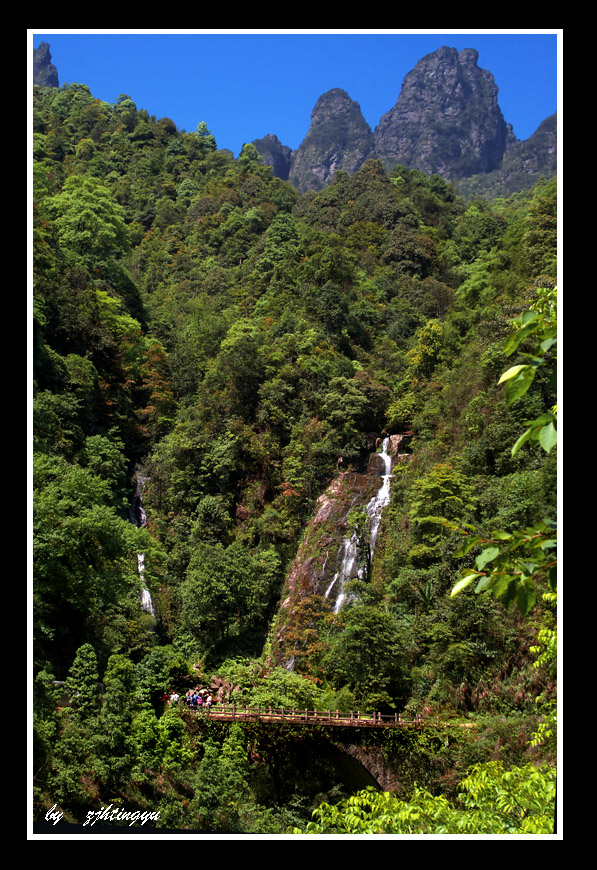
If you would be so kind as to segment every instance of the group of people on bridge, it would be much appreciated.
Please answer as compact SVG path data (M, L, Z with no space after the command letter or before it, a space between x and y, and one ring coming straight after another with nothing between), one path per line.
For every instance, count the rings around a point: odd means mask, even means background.
M205 690L198 690L197 689L187 691L186 695L182 697L182 700L188 707L205 709L208 713L210 711L213 701L211 694ZM170 695L163 695L164 702L168 704L177 704L181 700L181 696L174 690Z

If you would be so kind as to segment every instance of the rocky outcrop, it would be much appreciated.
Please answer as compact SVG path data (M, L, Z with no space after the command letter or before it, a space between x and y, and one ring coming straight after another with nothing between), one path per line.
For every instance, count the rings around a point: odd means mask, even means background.
M541 178L550 179L557 175L557 115L555 114L543 121L533 135L524 141L517 140L509 130L508 142L504 158L499 168L490 173L480 174L457 180L456 185L459 193L467 199L477 196L486 196L490 197L505 196L528 188Z
M359 104L352 100L344 90L337 88L324 93L316 103L311 116L311 126L305 138L293 156L289 179L294 186L302 192L313 189L320 190L330 181L335 173L341 169L351 174L358 169L370 154L373 144L371 129L363 117Z
M505 183L516 174L520 172L537 177L544 176L551 177L557 173L557 113L545 119L535 132L529 139L522 141L515 140L507 149L501 169Z
M499 166L506 150L507 126L497 101L498 89L491 74L477 66L478 52L473 49L458 50L448 47L443 47L423 58L405 78L396 105L382 117L374 133L375 152L388 168L398 163L422 170L428 174L437 173L448 179L468 176L482 172L490 172Z
M291 611L295 604L306 596L324 596L328 586L335 573L337 557L344 538L348 532L349 513L355 507L365 505L379 486L378 476L380 472L373 475L349 471L340 473L316 502L316 511L287 578L285 594L281 606L283 610Z
M254 140L252 144L256 147L262 157L263 162L267 165L272 167L274 175L284 180L288 180L291 166L292 151L288 146L284 146L275 135L269 134L262 139Z
M542 175L553 178L557 170L555 116L545 121L530 139L519 142L506 122L498 104L498 88L491 73L478 67L478 52L473 48L460 51L449 47L443 47L423 58L405 77L395 106L383 115L373 133L363 117L359 105L341 88L332 89L320 97L313 110L310 129L296 152L283 145L271 134L253 143L276 175L290 181L300 193L325 187L340 169L352 174L368 159L379 159L388 171L398 163L430 174L436 173L456 183L462 195L498 195L528 188Z
M57 68L51 62L50 45L43 41L33 53L33 84L42 87L59 87Z

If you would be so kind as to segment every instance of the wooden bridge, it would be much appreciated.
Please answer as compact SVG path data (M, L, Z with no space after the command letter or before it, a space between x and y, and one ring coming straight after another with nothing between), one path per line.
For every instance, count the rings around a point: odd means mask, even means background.
M298 710L294 709L254 707L217 704L208 709L205 705L187 705L188 710L217 721L237 722L242 721L272 723L286 723L292 725L320 725L340 727L377 728L423 727L423 720L418 716L411 720L403 720L399 714L387 715L376 713L366 715L359 713L341 714L337 711ZM180 703L186 704L182 698Z

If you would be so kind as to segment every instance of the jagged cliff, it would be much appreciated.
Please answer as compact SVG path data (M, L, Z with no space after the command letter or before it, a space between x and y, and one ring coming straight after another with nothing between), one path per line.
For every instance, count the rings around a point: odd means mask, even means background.
M492 172L474 175L458 181L459 193L469 198L476 195L493 196L506 196L529 187L542 177L551 178L557 174L557 115L556 113L543 121L533 135L526 140L520 141L510 134L505 154L500 167Z
M351 174L359 168L371 153L373 146L373 136L369 126L363 117L359 104L352 100L344 90L337 88L324 93L316 103L311 116L311 125L307 135L292 158L289 179L298 190L304 191L312 189L319 190L329 182L337 170L342 169Z
M485 180L492 193L508 193L530 187L541 175L552 177L556 171L556 117L546 119L530 139L519 143L498 106L498 88L491 73L478 67L478 52L471 48L458 52L455 48L443 47L423 58L405 77L395 106L383 115L373 133L361 113L360 106L343 90L335 88L322 95L313 109L310 129L298 149L293 153L271 135L253 142L265 161L279 175L277 166L283 165L284 176L302 193L310 189L320 190L328 184L339 169L353 173L369 158L380 158L387 170L400 164L455 181L462 190L482 194ZM474 178L473 185L460 181ZM279 156L284 149L284 160L281 165ZM271 148L274 138L276 143L275 151Z
M284 146L276 136L272 134L268 134L264 138L254 141L253 143L261 155L264 163L272 167L275 176L287 181L289 176L293 152L288 146Z
M33 84L42 87L58 87L59 85L57 69L51 62L50 45L43 41L33 53Z
M444 47L423 58L405 78L396 105L382 117L374 135L376 155L389 167L399 163L450 179L491 171L499 166L506 150L507 126L497 101L498 89L491 74L477 66L478 52L472 48L458 52L453 48Z
M341 88L330 89L319 98L313 109L309 131L295 152L270 133L252 143L277 177L290 181L298 191L320 190L330 183L338 169L352 174L371 158L380 159L388 171L398 163L455 181L462 195L504 195L528 188L542 176L554 177L557 167L557 127L555 114L544 121L530 138L522 142L516 139L498 104L498 88L491 73L478 67L478 52L473 48L461 51L445 46L421 59L405 77L396 104L382 116L374 132L364 118L359 105ZM33 52L33 84L43 87L59 87L57 68L51 63L50 46L43 41Z

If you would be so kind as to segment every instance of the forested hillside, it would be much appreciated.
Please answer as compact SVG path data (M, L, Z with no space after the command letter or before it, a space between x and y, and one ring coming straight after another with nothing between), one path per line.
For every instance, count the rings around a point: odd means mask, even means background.
M423 715L453 724L441 745L423 737L411 751L397 799L408 802L416 782L434 800L459 801L458 786L473 764L498 763L519 772L528 763L552 800L555 690L553 537L536 524L556 518L555 386L556 180L545 181L508 199L464 201L442 177L370 160L351 176L338 171L329 187L300 195L265 166L253 144L236 157L222 150L201 118L195 132L181 132L169 118L156 119L125 94L110 106L79 83L58 87L34 87L33 488L34 808L38 820L56 803L71 822L103 804L158 811L163 827L196 831L276 834L304 830L322 800L335 803L353 793L329 759L307 740L298 747L242 727L213 729L162 698L202 686L237 704ZM396 468L368 576L354 579L352 601L338 612L307 590L295 625L298 656L290 671L277 654L276 628L285 581L320 497L342 468L363 471L381 436L407 434L410 459ZM504 828L477 799L488 833L518 832L538 810L505 810ZM497 551L524 529L542 544L541 558L521 544L525 568ZM450 594L468 567L486 585ZM132 522L131 503L140 484L147 523ZM471 832L456 810L436 823ZM388 830L387 811L379 827L368 804L364 830ZM318 833L345 830L321 814ZM516 440L536 421L532 437L513 452ZM141 605L141 589L149 589L154 615ZM502 385L503 371L523 365ZM483 569L494 559L499 578Z

